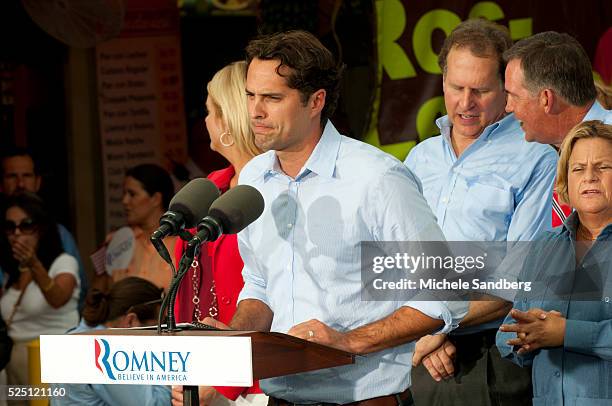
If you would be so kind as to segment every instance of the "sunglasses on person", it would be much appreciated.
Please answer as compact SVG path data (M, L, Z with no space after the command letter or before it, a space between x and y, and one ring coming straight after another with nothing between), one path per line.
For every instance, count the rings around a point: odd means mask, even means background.
M14 234L18 228L22 234L30 234L34 233L37 229L37 225L35 221L29 218L23 220L18 224L10 220L6 220L3 225L3 229L6 234Z

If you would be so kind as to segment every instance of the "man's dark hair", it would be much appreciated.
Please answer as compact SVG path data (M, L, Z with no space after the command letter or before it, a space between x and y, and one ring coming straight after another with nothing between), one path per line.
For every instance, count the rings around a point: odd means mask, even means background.
M140 182L147 193L151 196L157 192L161 193L163 209L167 210L170 202L174 194L174 186L171 178L168 172L160 166L153 164L142 164L131 168L126 171L125 176L134 178Z
M568 34L550 31L537 34L519 41L503 55L506 62L516 59L520 60L520 64L524 75L525 86L533 93L538 92L546 87L552 89L568 102L576 106L584 106L595 100L596 94L591 65L588 55L578 41Z
M33 163L34 171L35 176L39 174L33 152L28 148L24 147L10 146L2 151L0 159L0 175L4 175L4 161L7 159L22 156L27 156L31 158Z
M268 60L279 60L280 62L276 69L277 73L285 78L288 86L300 92L302 102L306 104L311 95L318 90L323 88L326 92L325 105L321 113L321 125L324 126L326 122L333 114L337 105L340 89L340 82L344 68L344 64L337 62L332 54L315 36L308 32L299 30L278 33L252 40L246 48L248 66L253 59ZM290 70L281 70L284 65Z
M485 19L479 18L464 21L457 26L445 40L438 57L438 62L444 76L447 71L447 59L448 55L453 48L467 48L474 56L484 58L496 58L498 62L499 72L499 77L503 83L504 78L505 64L503 58L504 52L512 46L512 41L507 28L503 26Z
M34 223L39 234L39 241L36 254L43 266L48 270L56 258L64 251L56 222L41 198L36 194L29 192L21 192L21 193L8 197L4 205L4 211L1 215L5 216L8 209L12 207L17 207L23 210ZM1 256L0 265L9 275L9 280L7 287L16 282L19 278L18 263L13 257L11 252L3 252ZM10 249L10 246L5 246L4 249Z

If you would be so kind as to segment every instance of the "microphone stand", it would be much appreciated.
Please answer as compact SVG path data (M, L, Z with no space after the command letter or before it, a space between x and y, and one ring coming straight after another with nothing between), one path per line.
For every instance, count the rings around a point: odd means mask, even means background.
M196 257L199 251L199 245L195 246L190 246L188 245L183 254L179 264L179 269L171 284L168 295L170 296L168 305L167 326L168 332L172 332L177 330L175 320L175 316L174 312L176 296L177 296L180 284Z
M179 289L180 284L191 265L194 259L198 254L200 245L194 245L188 244L180 260L178 270L173 273L173 277L167 294L162 303L158 320L158 334L162 333L162 320L164 312L168 307L165 331L171 333L179 330L176 326L174 310L176 297ZM183 406L199 406L199 390L198 386L191 385L183 386ZM193 236L189 232L185 231L178 234L182 240L190 241ZM163 258L166 259L162 250L158 249L158 251ZM171 265L174 271L174 267L170 260Z
M199 246L188 245L181 258L177 272L175 271L171 259L169 262L173 270L173 277L167 293L161 305L158 320L158 334L161 334L162 330L162 322L165 311L168 309L166 317L166 332L172 332L177 331L174 311L175 301L181 282L199 251ZM179 235L182 240L189 241L193 236L187 231L182 231ZM165 259L163 254L159 254Z
M193 247L188 245L181 259L178 273L175 278L174 287L170 301L168 323L168 330L176 329L174 312L175 300L181 282L194 260L197 256L199 251L199 245ZM192 385L183 386L183 406L199 406L199 390L198 386Z

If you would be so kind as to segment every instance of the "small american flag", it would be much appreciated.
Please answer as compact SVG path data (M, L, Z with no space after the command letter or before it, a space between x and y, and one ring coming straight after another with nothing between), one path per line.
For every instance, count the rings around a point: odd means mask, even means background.
M90 258L93 264L96 274L99 275L106 273L106 244L97 250L92 254L91 253Z

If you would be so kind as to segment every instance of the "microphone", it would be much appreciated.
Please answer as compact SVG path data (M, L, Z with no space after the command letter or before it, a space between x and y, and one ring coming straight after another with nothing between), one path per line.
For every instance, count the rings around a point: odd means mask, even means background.
M151 241L155 242L169 235L177 235L184 228L192 228L196 226L198 219L201 219L208 211L212 203L219 197L220 193L218 189L213 182L207 179L199 178L191 181L176 193L170 202L168 211L160 217L160 226L150 237Z
M264 201L262 196L254 187L247 185L238 185L223 194L216 200L211 205L207 216L202 219L197 225L198 231L189 242L188 245L192 247L207 241L214 241L222 234L236 234L253 222L262 214L264 207Z

